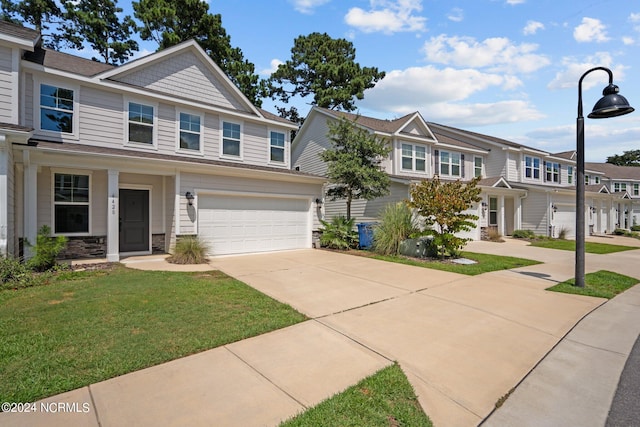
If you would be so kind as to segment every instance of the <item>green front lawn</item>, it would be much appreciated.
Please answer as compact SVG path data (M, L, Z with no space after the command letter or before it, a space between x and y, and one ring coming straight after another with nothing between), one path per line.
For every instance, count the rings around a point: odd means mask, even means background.
M395 364L378 372L355 385L297 416L282 423L280 427L311 426L318 427L351 426L356 427L365 426L378 427L401 426L420 426L429 427L433 425L428 417L422 410L412 387L399 366Z
M65 273L51 281L48 286L0 291L0 401L29 402L137 370L304 321L305 316L220 272L192 273L157 272L133 270L118 266L110 271Z
M371 253L370 257L381 260L428 268L469 275L476 275L493 271L517 268L531 265L540 264L540 262L521 258L494 255L469 252L463 252L461 257L473 260L477 262L476 264L460 264L454 263L449 260L442 261L434 259L425 259L425 260L400 256L388 256Z
M596 254L606 254L624 251L640 249L640 248L594 242L585 242L585 252ZM547 240L532 241L530 246L571 251L576 251L576 243L572 240L551 239Z
M591 296L605 298L609 299L637 284L640 281L637 279L609 271L602 270L594 273L589 273L585 275L585 288L574 287L575 279L570 279L547 289L552 291Z

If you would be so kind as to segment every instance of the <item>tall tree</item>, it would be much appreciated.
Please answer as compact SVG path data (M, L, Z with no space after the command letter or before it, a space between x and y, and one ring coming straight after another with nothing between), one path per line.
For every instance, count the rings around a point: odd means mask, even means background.
M437 246L442 257L447 253L452 256L457 256L468 240L454 235L461 231L470 231L475 225L474 221L478 219L477 215L466 212L473 204L479 202L481 190L477 185L479 177L467 183L459 181L443 182L437 176L430 180L423 180L419 184L413 185L410 191L411 200L407 202L410 207L417 210L423 219L425 228L429 230L429 233L434 235L434 241Z
M382 160L389 154L391 149L385 141L357 125L357 118L354 122L343 117L337 121L329 123L329 131L328 136L332 142L332 148L320 153L321 159L328 164L327 176L330 184L333 184L327 193L331 200L346 199L346 219L351 220L351 204L354 199L372 200L385 195L389 193L390 178L381 166Z
M615 155L607 157L606 163L614 164L621 166L640 166L640 149L638 150L634 150L624 151L622 155Z
M365 90L374 87L376 82L384 78L385 73L380 71L375 67L361 67L356 61L356 51L352 43L343 38L333 39L328 34L315 32L308 35L297 37L291 50L292 58L280 65L268 81L266 95L276 100L286 103L294 96L306 97L313 94L313 100L310 104L326 108L350 111L355 111L355 99L363 99ZM286 108L279 108L280 114L284 117L293 118Z
M153 40L157 42L159 50L172 46L192 38L196 40L207 54L216 62L235 84L254 105L261 106L259 95L261 85L254 64L244 59L241 49L232 47L230 37L222 25L221 14L209 14L209 5L204 0L141 0L132 3L135 17L144 24L140 29L140 35L143 40Z
M124 62L139 48L137 42L130 37L137 27L131 16L127 15L121 21L118 15L124 10L116 5L116 1L108 0L79 0L65 3L66 12L65 16L68 20L69 24L63 27L62 37L74 48L80 50L84 48L83 43L87 42L100 56L101 61L117 65ZM98 60L95 56L92 60Z
M42 34L45 46L55 48L59 47L60 41L55 29L64 22L64 11L60 8L55 0L23 0L15 2L11 0L2 0L2 19L14 23L25 23L33 27Z

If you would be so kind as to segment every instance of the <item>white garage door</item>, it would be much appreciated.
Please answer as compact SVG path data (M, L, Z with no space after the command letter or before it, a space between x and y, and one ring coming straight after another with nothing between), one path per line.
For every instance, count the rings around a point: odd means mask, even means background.
M575 211L574 206L570 205L565 205L557 204L557 211L553 213L554 233L553 237L558 237L560 232L562 229L566 230L565 238L570 239L575 239L575 227L576 215Z
M309 209L310 203L308 199L281 198L275 197L257 197L218 195L200 195L198 199L198 235L208 245L210 254L214 255L246 253L305 248L310 247L311 233Z

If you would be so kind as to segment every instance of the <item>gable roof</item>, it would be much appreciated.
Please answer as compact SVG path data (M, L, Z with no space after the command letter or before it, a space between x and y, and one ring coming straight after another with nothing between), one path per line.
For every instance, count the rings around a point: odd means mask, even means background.
M362 126L381 133L394 134L407 124L409 119L414 116L414 113L409 114L397 119L389 120L378 119L362 115L315 106L312 109L337 118L343 117L351 121L356 121L356 123Z
M499 176L497 177L490 177L481 179L478 183L478 186L492 187L495 188L500 187L509 188L509 189L513 188L504 178L504 177Z
M4 21L0 21L0 40L16 45L28 50L33 50L40 40L40 34L38 31L24 27L21 25Z
M585 167L590 170L601 172L608 178L615 180L636 180L640 181L640 167L634 166L620 166L608 163L592 163L585 163Z
M563 159L570 160L574 160L574 159L576 155L576 151L574 150L568 150L570 151L566 151L552 154L553 157L561 158Z

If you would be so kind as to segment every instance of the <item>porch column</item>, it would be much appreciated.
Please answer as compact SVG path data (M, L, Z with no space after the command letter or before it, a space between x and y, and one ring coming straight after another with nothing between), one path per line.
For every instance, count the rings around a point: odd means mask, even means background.
M500 213L499 230L498 230L501 235L504 236L506 232L505 217L505 198L502 194L499 198Z
M7 176L9 171L8 158L8 148L6 145L6 139L5 135L0 135L0 256L7 256L8 252L8 236L9 232L8 227L8 190L9 192Z
M107 224L107 260L110 262L117 262L120 260L119 255L119 170L108 170L108 201Z
M31 244L35 246L37 235L37 165L31 163L30 152L26 150L23 151L24 179L24 223L23 238L27 240ZM32 251L25 241L24 248L24 258L29 259L33 256ZM55 223L54 228L51 232L55 232Z

